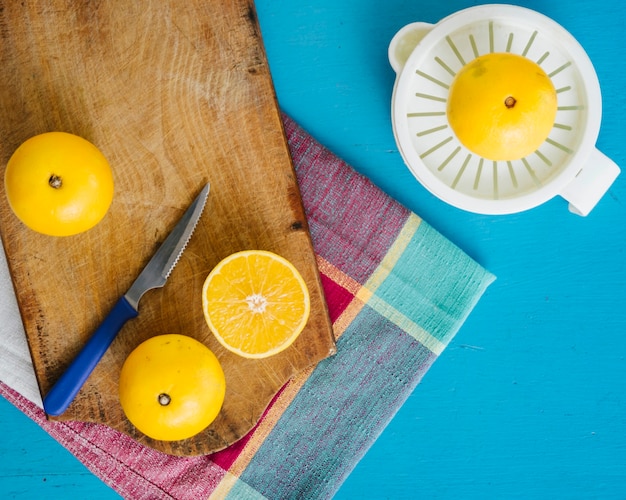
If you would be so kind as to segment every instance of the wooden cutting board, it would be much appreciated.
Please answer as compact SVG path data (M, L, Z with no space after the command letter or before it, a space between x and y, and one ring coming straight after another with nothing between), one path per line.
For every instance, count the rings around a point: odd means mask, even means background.
M99 146L112 165L116 189L110 212L98 226L78 236L55 238L38 234L24 227L10 212L2 184L0 196L0 229L41 392L45 394L117 300L124 293L206 181L212 185L206 210L187 248L164 288L148 292L139 303L139 317L127 323L62 419L104 423L166 453L182 455L206 454L223 448L245 435L256 423L273 396L292 375L335 352L334 340L300 196L284 133L252 0L87 1L45 0L18 2L0 0L0 164L3 168L18 145L37 133L58 130L79 134ZM224 350L211 334L203 318L200 293L206 275L223 257L242 249L263 249L277 252L293 262L305 278L312 296L312 314L305 330L289 350L265 360L246 360ZM148 337L168 332L190 335L207 344L219 358L226 374L227 395L220 417L204 432L186 441L169 443L150 440L135 430L125 417L118 402L117 389L120 367L131 350Z

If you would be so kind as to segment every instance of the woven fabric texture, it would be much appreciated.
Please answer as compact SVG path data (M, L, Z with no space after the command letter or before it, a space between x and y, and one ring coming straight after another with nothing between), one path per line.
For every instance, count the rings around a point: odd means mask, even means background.
M41 409L6 383L0 384L0 393L35 421L125 499L270 498L331 498L456 333L494 277L416 215L397 203L308 135L291 118L284 116L285 128L295 166L337 343L337 354L290 381L275 398L261 420L249 435L230 447L213 455L187 458L169 456L145 447L106 426L75 422L47 422Z

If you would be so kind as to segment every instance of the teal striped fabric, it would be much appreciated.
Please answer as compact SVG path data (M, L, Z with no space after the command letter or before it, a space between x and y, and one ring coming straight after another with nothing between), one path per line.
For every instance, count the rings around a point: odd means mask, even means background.
M426 223L391 200L342 162L323 149L287 119L287 129L303 194L327 297L338 336L337 355L323 361L306 378L229 490L228 498L314 498L331 496L381 432L458 330L494 277ZM337 190L327 188L338 184Z
M460 328L491 282L495 277L412 212L395 202L314 140L285 115L285 128L298 178L329 311L337 339L337 354L291 380L277 395L257 426L244 438L224 450L209 456L191 457L168 456L138 444L129 437L102 425L74 422L47 422L42 410L0 382L0 393L25 412L122 496L129 499L175 498L288 499L331 498Z

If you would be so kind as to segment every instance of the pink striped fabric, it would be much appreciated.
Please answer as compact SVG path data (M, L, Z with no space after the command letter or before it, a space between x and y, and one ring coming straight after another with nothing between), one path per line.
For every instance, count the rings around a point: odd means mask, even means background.
M183 458L166 455L136 443L131 438L105 426L78 422L49 422L41 409L1 382L0 393L71 452L95 474L124 497L129 499L270 498L328 498L332 496L461 326L494 277L410 211L395 202L310 137L290 119L284 115L285 128L297 172L325 292L338 343L338 354L290 381L274 399L260 423L248 436L221 452L208 456Z

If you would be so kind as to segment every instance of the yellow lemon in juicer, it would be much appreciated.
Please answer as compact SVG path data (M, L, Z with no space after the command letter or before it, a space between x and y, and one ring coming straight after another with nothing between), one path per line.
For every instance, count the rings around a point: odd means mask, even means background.
M464 66L456 75L450 87L447 105L447 115L449 123L460 142L473 153L490 160L514 160L522 158L536 151L549 135L555 120L557 109L557 95L551 79L538 64L523 56L510 53L489 53L478 57Z

